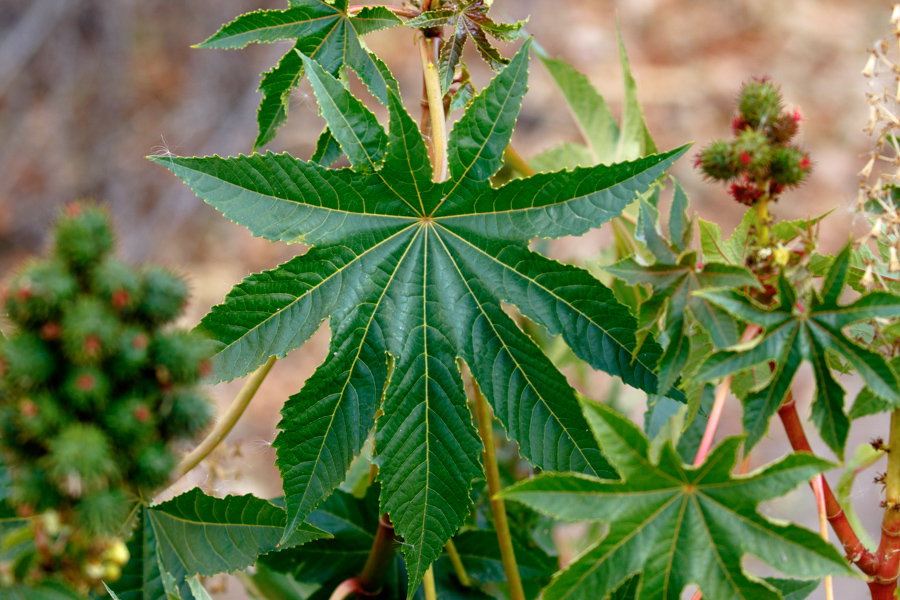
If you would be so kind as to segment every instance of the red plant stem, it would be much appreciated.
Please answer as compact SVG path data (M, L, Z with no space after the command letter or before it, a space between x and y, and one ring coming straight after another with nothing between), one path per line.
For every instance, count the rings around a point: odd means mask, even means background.
M862 572L870 576L876 573L877 557L865 548L848 521L840 504L834 495L827 481L823 476L822 481L822 488L826 511L826 517L843 547L848 559L859 567ZM793 450L812 454L812 450L800 419L790 391L784 403L778 411Z
M388 515L384 513L379 520L379 526L365 565L359 575L343 582L334 590L329 600L343 600L353 595L362 596L374 596L381 592L393 561L397 545L393 526Z
M355 15L362 11L365 8L371 6L379 6L388 10L398 16L408 18L414 18L419 16L421 12L417 10L409 8L393 6L386 6L378 4L372 5L353 5L348 8L348 15Z
M869 586L873 600L894 600L896 596L900 566L900 411L895 410L891 416L891 426L889 443L887 451L888 463L885 479L885 497L881 539L876 554L877 567Z
M723 412L726 400L733 380L733 376L729 374L720 384L717 391L711 413L694 461L694 466L698 466L703 463L711 448L720 419ZM741 338L741 343L745 343L751 340L761 331L760 327L754 324L750 324L744 331Z
M355 577L342 582L333 592L330 596L328 600L345 600L355 595L364 593Z

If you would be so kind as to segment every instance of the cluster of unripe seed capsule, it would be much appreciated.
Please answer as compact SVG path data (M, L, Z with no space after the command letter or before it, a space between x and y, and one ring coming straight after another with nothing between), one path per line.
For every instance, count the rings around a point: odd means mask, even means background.
M213 408L196 386L209 370L210 342L191 333L164 328L182 312L188 291L183 279L160 267L133 268L111 255L114 237L106 212L97 206L72 204L57 222L52 252L47 259L30 261L2 290L3 306L15 330L0 342L0 454L12 480L9 500L21 516L32 517L30 531L36 551L22 559L30 565L0 565L0 572L14 573L27 582L50 576L60 577L80 591L115 578L128 556L117 535L139 494L151 492L166 482L178 459L171 442L194 437L209 424Z
M785 109L778 86L765 78L748 82L743 86L738 99L738 110L732 124L733 140L717 140L705 147L696 157L695 165L710 179L725 182L731 182L730 193L740 203L751 206L761 199L774 200L786 189L798 186L809 173L811 165L808 153L792 142L798 131L801 118L798 110L790 111Z

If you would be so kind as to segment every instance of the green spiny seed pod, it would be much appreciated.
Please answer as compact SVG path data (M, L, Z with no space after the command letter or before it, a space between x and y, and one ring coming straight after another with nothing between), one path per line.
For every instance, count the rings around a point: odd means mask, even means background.
M17 408L17 424L20 430L28 439L43 442L55 436L63 426L69 423L70 417L57 400L46 390L20 399Z
M26 508L26 512L41 512L48 509L58 507L64 500L57 489L48 479L45 471L32 464L27 464L13 469L13 482L10 492L10 498L14 506Z
M49 478L63 491L72 497L80 497L85 493L108 488L110 483L118 479L119 470L113 457L109 439L99 427L83 423L76 423L66 427L61 433L49 442L49 455L44 459Z
M799 185L810 171L811 165L808 154L795 146L777 147L773 154L773 159L770 168L772 181L781 186L790 187Z
M744 121L752 128L768 127L774 125L782 110L782 99L778 86L764 78L751 81L745 84L740 93L738 101L738 109Z
M144 329L136 326L124 328L118 339L118 351L113 358L112 369L119 381L129 379L150 365L150 337Z
M114 243L114 236L105 210L95 205L72 204L66 210L62 217L57 221L55 229L55 254L66 263L77 270L82 271L98 261L111 251Z
M65 396L74 408L84 414L93 414L104 409L108 406L111 392L111 384L109 378L105 372L95 367L74 366L67 374L64 380L62 389Z
M204 374L204 367L211 354L209 340L193 333L179 331L170 333L162 333L157 335L153 344L153 358L156 365L157 377L162 384L192 384L198 381Z
M136 440L147 441L155 441L158 437L158 422L150 401L142 397L131 397L114 403L103 415L103 423L113 439L121 446L134 445Z
M205 396L193 390L185 390L168 394L162 403L163 423L168 434L175 438L190 438L196 435L208 426L213 416L213 407Z
M75 508L75 513L79 523L89 534L96 536L111 536L117 533L128 516L129 510L129 503L127 498L121 490L114 489L110 490L102 490L89 494L84 495Z
M136 481L140 489L154 489L165 483L177 462L173 453L162 444L154 444L145 449L138 457L136 464L137 468Z
M718 140L713 142L703 149L696 159L695 166L701 168L704 174L711 179L715 180L726 181L730 180L737 176L738 169L734 159L734 154L731 144L722 140Z
M188 294L187 286L182 279L164 268L156 266L152 266L145 269L143 273L143 283L138 311L141 316L151 323L162 324L170 321L179 315L183 310Z
M50 319L57 318L63 307L77 292L77 281L60 261L33 261L27 264L13 281L5 292L5 304L11 318L20 326L32 326Z
M68 358L78 364L97 364L112 352L116 347L119 324L112 312L96 297L81 296L64 313L61 332L63 347Z
M129 313L137 306L141 290L142 282L140 274L128 265L112 256L108 256L101 262L90 270L90 286L99 298L103 299L108 306L118 313Z
M753 177L764 173L768 166L772 156L772 149L766 136L762 132L752 129L746 129L740 133L734 143L733 150L735 154L739 170L743 173Z
M0 373L2 373L4 384L11 390L28 390L47 383L52 377L56 368L56 358L50 346L35 333L23 332L14 337L0 341Z

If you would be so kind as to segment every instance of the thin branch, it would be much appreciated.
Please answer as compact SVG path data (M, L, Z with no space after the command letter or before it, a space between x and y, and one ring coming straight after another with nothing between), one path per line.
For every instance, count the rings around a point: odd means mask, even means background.
M458 552L451 538L444 547L450 560L454 568L455 573L461 584L467 587L471 587L472 582L467 573Z
M202 442L177 465L170 480L173 484L193 469L201 462L221 443L234 427L255 395L277 359L273 355L268 361L252 374L226 412L219 419L213 429Z
M717 390L713 406L711 410L709 419L694 461L694 466L698 466L703 463L711 448L715 435L733 379L733 375L728 375L720 384ZM756 324L750 324L744 331L741 338L741 343L747 342L753 339L761 330Z
M499 472L493 436L493 419L491 409L476 382L472 381L473 385L479 433L485 447L483 457L491 508L503 564L509 587L510 600L526 600L519 571L514 552L504 501L498 497L501 487Z

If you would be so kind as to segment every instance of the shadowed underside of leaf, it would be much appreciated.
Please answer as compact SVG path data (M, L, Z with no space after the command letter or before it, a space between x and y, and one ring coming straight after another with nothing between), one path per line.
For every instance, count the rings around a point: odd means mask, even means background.
M375 118L326 72L316 72L324 118L345 153L357 156L358 169L331 170L284 155L157 159L226 216L270 240L301 241L316 247L276 269L246 278L200 325L222 344L215 367L221 380L243 376L272 356L281 356L303 344L325 319L330 319L332 338L328 359L286 404L276 443L291 531L340 483L372 425L377 408L384 410L375 427L382 505L403 537L412 589L469 512L471 481L480 474L480 445L468 410L457 359L465 360L504 426L533 464L545 470L573 470L606 477L612 474L587 426L572 389L533 342L501 308L505 301L565 340L582 359L653 394L658 384L653 369L662 350L650 339L634 357L636 322L610 291L583 270L550 260L526 248L532 238L581 234L615 217L651 184L686 148L628 163L535 176L495 189L489 180L500 167L526 89L528 44L471 104L449 137L449 181L434 184L424 140L395 93L388 92L391 125L386 135L371 129Z
M717 447L700 467L686 467L668 442L663 448L657 464L649 459L649 442L635 425L608 407L585 402L585 413L605 455L622 477L622 481L605 481L577 475L546 474L506 489L502 495L559 518L570 520L602 520L610 525L607 535L555 578L543 595L548 600L603 600L635 574L643 573L634 598L641 600L677 600L686 586L696 583L705 597L718 600L778 600L782 597L758 579L746 576L740 564L745 554L752 554L785 574L801 578L815 578L830 574L852 575L852 571L837 551L814 534L796 526L777 525L757 514L757 504L784 494L831 465L810 455L793 454L749 476L731 476L741 439L732 437Z

